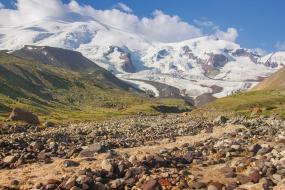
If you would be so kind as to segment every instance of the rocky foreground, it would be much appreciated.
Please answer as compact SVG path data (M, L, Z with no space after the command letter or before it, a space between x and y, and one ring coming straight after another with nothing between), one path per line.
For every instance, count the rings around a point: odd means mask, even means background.
M285 190L285 121L269 118L263 118L255 119L218 117L214 122L183 115L170 114L157 116L139 116L127 119L114 120L98 123L75 124L68 126L59 126L51 124L46 124L46 128L37 127L28 125L13 125L3 124L0 128L0 189L71 189L75 190L86 189L139 189L148 190L171 189L192 189L227 190L238 189L253 190L264 189Z

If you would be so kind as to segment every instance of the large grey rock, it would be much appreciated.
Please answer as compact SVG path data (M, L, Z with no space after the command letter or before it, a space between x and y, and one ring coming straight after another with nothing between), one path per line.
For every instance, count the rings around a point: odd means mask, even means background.
M102 148L101 144L97 143L95 143L89 146L85 149L80 152L79 156L82 157L94 157L95 155L95 153L97 153L101 151L102 149Z

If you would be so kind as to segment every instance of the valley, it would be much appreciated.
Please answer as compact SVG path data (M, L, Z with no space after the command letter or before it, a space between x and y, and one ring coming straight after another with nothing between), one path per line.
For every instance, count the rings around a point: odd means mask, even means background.
M149 0L139 1L124 0L120 1L64 0L0 0L0 190L285 190L285 71L284 10L284 1L231 1L223 0L183 1Z

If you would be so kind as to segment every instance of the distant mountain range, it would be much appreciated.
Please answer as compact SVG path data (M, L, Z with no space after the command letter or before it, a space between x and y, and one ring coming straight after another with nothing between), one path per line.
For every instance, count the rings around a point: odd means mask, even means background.
M147 91L151 91L156 96L161 96L161 93L156 84L164 84L179 90L180 96L190 97L202 102L222 97L251 88L267 77L281 68L285 65L285 52L275 52L264 56L253 50L243 48L239 45L235 43L207 36L188 40L177 43L163 43L147 40L144 36L126 31L87 18L75 21L64 21L44 20L21 26L15 27L0 27L0 49L11 50L17 55L28 57L40 56L36 58L46 63L51 63L57 66L66 66L71 69L84 68L90 67L91 62L86 60L82 62L74 59L68 55L64 55L69 58L68 62L62 62L61 58L56 55L59 49L54 51L46 47L42 49L32 46L50 46L79 51L89 59L101 67L113 73L120 79L135 87Z

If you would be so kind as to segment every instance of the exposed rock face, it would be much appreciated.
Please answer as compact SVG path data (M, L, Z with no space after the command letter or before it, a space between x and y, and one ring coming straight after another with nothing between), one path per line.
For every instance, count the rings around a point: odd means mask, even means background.
M169 52L167 50L163 49L164 50L160 50L157 54L157 56L156 60L158 61L169 55Z
M14 55L25 58L37 60L42 62L42 63L55 66L69 69L77 71L78 70L91 68L95 66L95 64L91 61L83 56L81 53L74 51L59 48L44 46L30 46L30 45L18 50L13 52Z
M260 56L251 52L249 52L244 49L237 49L236 51L232 53L233 56L244 57L249 57L251 61L257 64L258 63L258 59Z
M9 120L16 121L21 121L31 124L36 125L40 124L40 122L37 116L32 113L19 108L14 108L9 117Z
M204 105L217 99L218 98L216 98L210 93L207 93L203 94L195 98L195 105L199 107Z
M118 53L119 53L119 58L121 61L120 65L123 70L123 71L127 72L132 73L136 71L135 66L134 66L131 58L131 54L123 49L119 47L114 46L110 46L108 51L105 53L104 54L104 58L105 56L108 60L115 52Z
M131 59L131 55L129 53L123 52L122 53L120 57L123 61L123 63L122 67L124 71L131 73L135 72L135 68L133 64Z
M214 76L218 74L220 69L225 66L225 64L229 62L229 60L225 55L221 54L210 54L210 58L206 61L203 62L202 67L204 69L206 76Z

